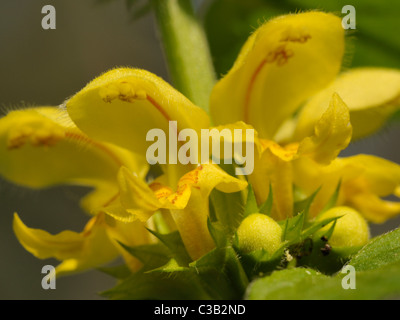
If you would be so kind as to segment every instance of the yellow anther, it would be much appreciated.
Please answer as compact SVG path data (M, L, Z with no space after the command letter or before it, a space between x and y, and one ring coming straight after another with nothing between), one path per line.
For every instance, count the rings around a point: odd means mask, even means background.
M311 39L311 35L310 34L306 29L289 28L282 32L281 41L282 42L293 42L304 43Z
M118 87L120 94L121 95L127 97L133 97L134 95L134 93L133 88L131 84L126 82L121 82Z
M147 95L145 91L143 90L138 90L136 93L136 98L140 100L143 100L147 98Z
M118 98L119 94L120 94L116 86L110 86L106 87L102 87L99 91L99 94L103 101L108 102L110 102L115 99Z
M147 98L146 90L136 88L136 83L125 80L118 83L114 83L104 87L100 88L99 93L102 100L106 102L110 102L115 99L119 99L119 100L132 103L136 100L143 100Z
M29 142L32 146L52 146L58 142L59 140L63 139L65 135L64 130L60 127L51 123L41 122L30 122L22 124L20 127L15 127L9 132L7 144L8 149L14 149L19 148Z

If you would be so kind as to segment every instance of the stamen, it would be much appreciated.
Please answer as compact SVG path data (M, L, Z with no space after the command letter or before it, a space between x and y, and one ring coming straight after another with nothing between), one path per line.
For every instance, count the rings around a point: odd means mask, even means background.
M109 103L116 99L123 101L132 103L136 100L143 100L147 98L147 95L145 90L139 87L135 83L130 81L125 80L120 82L110 84L99 89L99 95L103 101Z
M43 146L47 146L47 147L55 145L57 142L65 137L65 134L63 129L57 125L50 123L51 122L45 123L29 122L17 127L12 128L9 133L7 143L7 147L9 150L13 149L17 149L28 143L36 147Z

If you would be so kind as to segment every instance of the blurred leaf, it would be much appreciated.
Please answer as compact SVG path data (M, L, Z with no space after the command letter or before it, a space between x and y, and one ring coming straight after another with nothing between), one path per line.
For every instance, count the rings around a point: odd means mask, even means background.
M205 290L215 299L241 299L248 284L248 279L239 259L232 247L227 247L223 248L216 248L189 265L199 277Z
M177 231L167 234L163 234L150 230L149 231L156 237L168 248L169 252L169 256L175 259L179 264L184 266L188 265L191 260L190 256L187 252L179 232Z
M159 243L155 244L137 246L135 247L131 247L127 246L122 243L120 243L122 247L134 257L138 259L143 263L145 270L149 270L157 268L167 263L170 259L169 255L170 255L169 251L164 245Z
M318 193L320 190L320 188L318 188L315 192L308 197L303 200L299 201L297 201L294 203L293 214L295 216L299 214L300 213L304 213L305 217L304 220L307 221L308 221L309 211L311 205L315 197Z
M142 271L133 274L113 288L102 293L101 296L114 300L170 300L210 299L210 298L202 289L195 274L192 272L174 272L173 275L159 272L146 273Z
M130 269L125 265L126 264L117 266L109 267L101 267L95 268L98 270L113 277L117 279L124 279L128 277L132 273Z
M241 192L229 193L224 193L216 189L211 192L210 199L210 213L211 221L217 221L225 227L227 234L233 235L233 234L238 227L243 218L243 214L244 208L243 198Z
M325 276L312 269L299 268L289 269L274 272L272 275L254 281L249 287L247 294L247 299L256 300L338 300L346 299L347 300L369 300L397 297L398 298L400 294L400 264L396 263L377 270L356 273L356 289L352 290L351 289L345 290L342 286L342 279L344 275L340 273L334 277Z
M300 238L301 232L303 229L304 224L305 220L305 216L304 212L303 212L292 218L285 220L285 222L282 228L283 230L282 240L285 241L295 241Z
M273 192L271 184L270 185L268 197L266 201L260 205L259 212L268 216L272 215L271 214L272 207L273 203Z
M391 232L377 237L371 240L348 264L353 266L357 271L363 271L376 269L381 267L395 262L398 263L400 262L400 229L397 229Z
M250 34L263 22L275 16L285 14L316 9L335 13L342 17L346 15L341 13L342 7L349 4L347 0L327 0L322 2L318 0L214 0L210 6L204 18L205 26L217 73L220 76L226 74L232 66L242 46ZM352 66L378 66L400 68L400 42L397 35L400 25L398 14L400 10L400 1L353 0L351 4L356 8L356 30L352 32L349 40L348 55L345 59L345 67L350 67L349 63L352 59Z
M229 234L226 229L222 224L217 221L218 222L212 222L208 217L207 221L208 229L212 238L213 238L215 245L219 248L227 246L229 242L230 238Z
M180 266L176 260L174 259L170 259L166 264L158 268L148 271L148 273L157 272L167 273L182 272L189 271L189 268Z
M263 249L254 251L249 253L245 253L241 252L238 248L235 248L239 254L241 263L246 273L248 278L251 280L260 276L260 275L269 273L277 269L280 265L282 260L281 256L283 255L284 247L279 249L272 255Z

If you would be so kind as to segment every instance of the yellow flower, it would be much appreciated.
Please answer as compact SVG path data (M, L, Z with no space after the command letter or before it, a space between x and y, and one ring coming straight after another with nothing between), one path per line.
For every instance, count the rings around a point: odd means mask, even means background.
M201 137L201 128L209 128L209 119L206 113L161 79L147 71L126 68L111 70L90 83L66 103L67 112L76 125L91 137L131 150L135 154L144 155L153 142L145 140L147 133L156 127L166 133L166 141L170 142L169 121L176 121L175 136L184 129L193 129ZM196 259L212 249L214 245L207 227L208 207L208 196L214 187L225 192L235 192L245 189L247 183L232 177L214 165L209 163L199 167L191 164L183 165L178 163L163 165L165 174L162 178L162 182L155 192L141 179L122 167L119 176L119 197L104 209L106 213L121 221L132 221L138 218L142 221L146 221L161 207L169 210L191 258ZM165 193L169 194L168 201L162 197Z
M127 151L112 145L92 140L78 129L69 119L66 113L55 107L42 107L11 112L0 120L0 174L17 184L33 188L43 188L61 184L81 185L93 187L93 191L83 198L81 202L82 206L88 213L93 215L81 233L65 231L53 236L45 231L27 228L16 214L14 218L14 230L21 244L30 252L40 258L54 257L63 261L56 269L58 275L87 269L112 260L120 253L127 254L117 242L117 240L131 246L148 243L151 239L143 223L133 222L128 225L123 225L111 217L105 217L100 208L108 204L118 192L117 173L122 165L144 177L146 166L144 162ZM139 262L129 257L129 266L134 270L140 266ZM129 234L124 229L130 229ZM136 234L133 238L132 233Z
M14 230L21 243L26 249L39 258L54 257L63 261L57 269L58 274L82 270L105 263L122 254L133 271L141 265L122 248L118 242L131 246L153 242L154 238L145 228L152 225L152 214L161 209L171 210L172 221L169 226L178 229L191 257L197 259L212 249L214 244L207 227L208 207L208 197L214 187L225 192L235 192L245 188L247 183L230 176L215 165L209 163L199 167L192 165L168 165L168 173L149 186L144 182L148 167L144 155L149 144L146 140L146 132L154 128L167 129L170 120L176 120L178 124L177 131L187 127L199 131L203 127L208 127L208 116L165 82L149 72L132 69L115 69L94 80L67 103L68 114L64 109L45 107L11 112L0 120L0 145L1 149L0 174L18 184L34 188L41 188L64 183L94 187L94 191L82 200L82 205L93 217L81 233L66 231L56 235L51 235L45 231L27 228L15 214ZM75 123L85 130L85 134L76 127ZM164 211L163 215L168 219L169 214Z
M381 197L399 193L400 178L398 165L370 156L364 156L336 159L341 150L345 149L351 140L360 138L377 131L400 106L400 71L378 68L360 68L339 74L345 46L345 37L340 18L331 14L320 12L310 12L279 17L266 23L256 30L244 45L232 69L216 85L212 93L210 109L213 121L218 125L241 121L253 126L257 131L263 149L256 159L254 172L249 178L259 203L266 201L271 186L274 194L273 217L280 220L293 215L293 184L307 196L322 187L312 208L313 217L322 209L333 193L340 179L345 180L342 185L340 203L355 207L368 219L375 222L381 222L400 212L399 203L383 201ZM350 167L357 167L357 173L351 173ZM379 180L379 185L373 184Z
M38 258L54 257L63 261L58 268L58 272L72 272L100 265L122 254L133 271L141 265L121 247L119 241L131 247L155 241L145 228L153 223L154 214L159 211L171 229L178 229L188 252L194 261L215 247L207 226L209 194L215 188L226 193L242 191L248 183L229 175L214 164L162 164L163 175L149 184L145 178L148 168L145 158L146 151L153 142L145 139L151 129L157 128L166 132L167 150L172 146L171 139L184 129L192 129L201 137L201 130L210 127L209 116L162 79L147 71L127 68L118 68L105 73L91 82L59 108L44 107L12 112L0 120L0 174L15 183L34 188L42 188L64 183L91 186L95 190L82 200L82 205L92 217L81 233L66 231L53 235L41 230L27 228L15 214L14 230L23 246ZM256 146L254 170L248 179L254 188L259 204L267 199L270 185L273 190L273 218L278 220L293 216L293 184L307 196L322 186L312 209L314 216L325 205L340 179L342 184L339 200L341 204L355 207L371 221L381 221L400 212L399 205L381 200L385 195L399 194L400 177L398 165L370 156L362 156L341 159L336 157L349 143L352 136L357 138L376 131L398 107L400 94L400 73L394 70L376 69L359 69L339 75L344 49L344 34L339 17L321 11L278 17L263 25L249 38L230 72L216 84L210 99L211 117L218 130L255 127L257 133L252 141ZM173 132L169 133L171 120L176 123Z

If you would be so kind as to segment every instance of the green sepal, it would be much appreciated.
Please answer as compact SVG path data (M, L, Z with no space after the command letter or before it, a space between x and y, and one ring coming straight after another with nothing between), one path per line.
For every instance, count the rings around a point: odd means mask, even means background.
M259 213L259 209L257 203L254 191L251 184L250 185L249 183L248 188L247 198L244 211L243 218L245 218L251 214L255 213Z
M198 274L204 288L210 295L214 299L241 299L248 285L248 279L236 253L232 247L227 247L223 248L216 248L189 265Z
M229 242L231 237L225 226L218 221L212 223L209 217L207 220L208 231L209 229L210 234L214 241L215 245L219 248L225 247L227 246Z
M189 272L190 270L190 268L180 266L176 260L174 259L170 259L166 264L158 268L147 271L147 273L156 272L170 273L179 272Z
M304 215L304 221L307 223L304 225L305 227L309 220L309 213L310 207L316 195L317 195L321 188L318 188L315 192L305 199L303 200L298 201L294 203L293 211L293 215L296 216L301 213L305 214Z
M243 267L249 279L253 279L262 275L269 273L273 271L281 265L282 261L283 249L277 249L279 250L272 255L263 249L254 251L249 253L244 253L237 249Z
M184 270L180 272L176 271L171 273L159 272L145 272L142 270L133 274L123 281L118 284L113 288L102 293L101 296L114 300L197 300L210 299L210 297L202 288L196 275L192 272Z
M229 193L224 193L218 190L214 189L211 193L210 198L210 218L212 222L219 221L226 229L228 234L233 235L235 231L238 227L243 218L244 204L243 198L241 192Z
M139 260L143 263L143 270L148 271L146 270L151 270L159 267L165 264L169 261L170 257L170 252L166 246L160 243L130 247L122 243L119 244L131 255Z
M95 269L106 274L112 277L120 280L129 277L132 273L131 271L126 264L123 264L121 265L109 267L98 267Z
M191 262L191 258L187 252L179 232L175 231L167 234L162 234L152 230L148 229L152 234L160 240L163 245L165 245L169 252L169 256L175 259L179 264L183 266L187 266Z
M271 216L273 201L273 194L272 185L270 184L268 197L266 201L260 205L259 209L259 213L266 214L264 215Z

